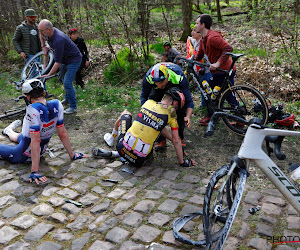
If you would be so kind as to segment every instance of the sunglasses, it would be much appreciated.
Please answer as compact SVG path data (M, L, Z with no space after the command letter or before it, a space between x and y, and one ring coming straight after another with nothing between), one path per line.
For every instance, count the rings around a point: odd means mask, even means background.
M28 16L28 17L34 19L32 18L36 18L36 16Z

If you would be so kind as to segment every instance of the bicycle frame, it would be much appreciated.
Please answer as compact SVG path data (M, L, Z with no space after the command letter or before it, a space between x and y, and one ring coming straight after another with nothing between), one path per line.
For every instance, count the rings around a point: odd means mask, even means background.
M283 195L288 201L296 210L300 215L300 192L291 182L285 175L271 159L262 149L262 145L266 136L296 136L300 137L300 132L286 130L272 129L266 128L262 129L260 125L253 124L248 127L244 140L238 153L238 157L245 160L248 164L248 161L253 161L262 171L265 175Z

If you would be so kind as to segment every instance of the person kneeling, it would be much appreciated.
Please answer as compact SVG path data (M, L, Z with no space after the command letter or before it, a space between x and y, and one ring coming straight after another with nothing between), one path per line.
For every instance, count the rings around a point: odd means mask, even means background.
M176 120L176 109L180 109L184 106L185 98L182 92L179 88L174 87L167 90L161 102L156 102L153 100L147 100L141 108L132 124L132 114L126 110L120 115L115 124L112 134L105 134L104 139L109 146L113 146L113 141L116 137L120 128L117 146L116 147L117 151L108 151L98 148L93 148L92 151L93 156L97 158L113 158L122 157L131 164L138 167L151 157L154 142L159 137L160 133L173 142L179 164L184 167L188 167L196 165L195 161L191 159L183 160L183 152L180 138L178 132L178 124ZM166 126L168 123L171 127L172 134L167 130Z
M72 160L80 159L87 156L85 154L79 153L73 153L68 134L64 126L63 119L63 107L60 101L56 100L46 101L43 83L37 79L32 79L24 82L21 90L31 104L26 109L26 113L23 122L22 131L20 134L13 131L22 124L21 120L17 120L12 123L2 131L3 134L8 136L11 141L19 143L16 145L0 145L0 159L7 160L14 164L19 163L32 162L31 173L29 177L29 182L35 181L38 185L40 180L42 183L47 182L47 178L38 172L40 163L40 157L46 150L55 128L57 126L57 132L60 139Z

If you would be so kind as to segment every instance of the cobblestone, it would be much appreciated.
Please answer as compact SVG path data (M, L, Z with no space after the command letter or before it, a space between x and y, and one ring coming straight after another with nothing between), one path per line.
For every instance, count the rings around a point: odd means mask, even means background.
M28 170L17 165L4 164L0 160L0 249L70 249L74 250L85 249L149 249L153 250L198 249L181 243L175 240L172 231L173 222L178 217L193 212L202 211L203 201L205 190L204 186L208 179L201 179L199 175L188 172L185 168L183 172L176 166L170 167L147 165L139 169L122 164L118 161L99 160L90 158L83 161L70 162L68 155L58 146L55 151L56 159L46 158L47 163L43 169L50 180L47 185L28 184ZM266 240L266 236L283 235L300 236L300 216L276 189L259 189L259 193L248 185L238 213L238 218L234 223L235 234L230 234L228 238L224 249L254 248L261 249L271 249L270 243ZM200 240L204 239L201 217L188 222L182 229L182 235ZM262 206L261 210L253 218L248 209L258 205ZM274 249L280 250L300 247L300 243L287 246L274 246ZM83 206L66 203L65 199L70 199L83 204ZM122 171L122 168L132 169L135 173L132 175ZM118 184L102 181L108 178L118 180ZM57 172L56 167L59 162L63 164ZM283 232L277 232L284 226Z

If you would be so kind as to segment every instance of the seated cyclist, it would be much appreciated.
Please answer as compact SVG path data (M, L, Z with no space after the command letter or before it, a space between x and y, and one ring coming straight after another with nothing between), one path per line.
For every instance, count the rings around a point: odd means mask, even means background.
M163 45L165 52L163 54L162 58L162 62L171 62L176 64L180 64L182 63L180 59L177 58L181 56L178 50L174 48L172 48L172 46L171 42L166 41Z
M185 103L185 98L180 89L173 87L168 90L160 103L153 100L147 100L141 109L132 124L132 115L126 110L122 113L115 123L112 134L105 134L104 138L108 145L112 147L114 138L117 136L119 127L120 131L116 148L118 151L106 151L95 147L92 151L93 156L97 158L111 158L122 157L131 164L140 167L152 154L153 145L156 139L162 134L172 142L174 146L179 164L184 167L188 167L196 165L196 161L189 159L183 160L183 152L180 138L178 132L178 125L176 119L176 109L181 109ZM168 123L171 127L172 134L167 130L166 126Z
M37 79L32 79L24 82L21 90L31 104L26 109L26 113L23 122L22 131L20 134L13 131L22 124L21 120L17 120L12 123L2 131L3 134L8 136L11 141L19 143L16 145L0 145L0 159L7 160L14 164L19 163L32 162L31 173L29 177L29 182L35 181L38 185L40 180L42 183L47 182L47 178L40 173L38 171L40 163L40 157L46 150L55 128L56 126L58 135L69 155L72 160L80 159L87 156L81 153L73 153L68 134L64 126L63 119L63 108L61 103L57 100L46 101L43 83Z

